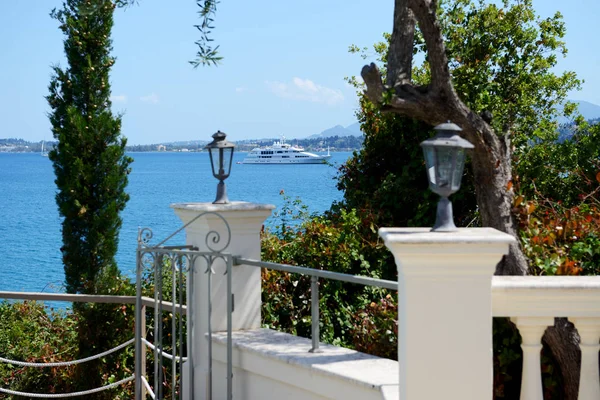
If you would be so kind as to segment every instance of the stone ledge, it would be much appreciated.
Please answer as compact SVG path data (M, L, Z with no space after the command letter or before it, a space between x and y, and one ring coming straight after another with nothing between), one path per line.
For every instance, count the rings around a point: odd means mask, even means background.
M495 243L508 244L516 241L513 237L509 235L492 228L460 228L454 232L432 232L430 228L379 228L379 234L386 242L406 244L444 244Z
M492 286L493 290L528 290L532 289L549 290L557 289L576 290L600 290L600 276L494 276L492 280Z
M317 373L344 381L351 384L363 387L380 393L380 399L398 398L398 379L399 375L398 362L369 355L352 350L331 345L321 344L322 353L309 353L308 351L311 347L311 340L296 336L267 329L255 329L257 330L236 331L232 333L233 349L246 352L304 369L313 374ZM225 346L227 337L226 332L213 333L213 342Z
M501 276L493 276L492 281L492 296L493 316L498 317L558 317L581 318L600 318L600 276L526 276L513 277Z
M174 203L170 205L171 208L177 210L182 210L202 212L214 212L237 211L272 211L276 206L269 204L262 204L239 201L233 201L226 204L215 204L206 202L192 203Z

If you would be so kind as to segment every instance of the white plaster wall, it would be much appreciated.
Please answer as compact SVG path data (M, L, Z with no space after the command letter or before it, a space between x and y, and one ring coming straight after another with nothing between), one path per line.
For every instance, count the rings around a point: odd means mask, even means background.
M311 346L310 340L266 329L233 332L233 398L239 400L290 399L288 400L357 399L365 400L374 399L398 399L398 362L368 355L344 348L326 345L322 345L323 352L315 354L307 352ZM226 399L226 333L216 333L213 337L213 394L215 399Z

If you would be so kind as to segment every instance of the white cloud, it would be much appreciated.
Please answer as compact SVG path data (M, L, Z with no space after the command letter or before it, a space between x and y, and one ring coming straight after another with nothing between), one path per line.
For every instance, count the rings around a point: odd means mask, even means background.
M151 93L151 94L144 96L140 97L140 99L141 101L146 103L155 104L159 103L159 96L155 93Z
M240 93L243 92L248 91L248 88L243 86L241 87L236 87L235 90L236 93Z
M344 101L344 96L340 90L326 87L319 85L308 79L302 79L295 76L290 83L285 83L274 81L266 81L265 83L274 94L280 97L290 99L323 103L330 105L334 105Z
M110 100L115 103L125 103L127 100L127 96L125 95L114 95L110 97Z

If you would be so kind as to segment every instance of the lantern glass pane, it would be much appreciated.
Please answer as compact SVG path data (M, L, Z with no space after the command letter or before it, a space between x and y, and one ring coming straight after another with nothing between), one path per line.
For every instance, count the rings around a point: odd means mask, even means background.
M430 185L435 185L436 181L435 176L435 149L431 146L424 146L423 149L426 164L427 174Z
M220 152L221 149L217 148L211 148L210 150L211 154L211 158L213 173L217 179L220 179L220 173L222 163L221 159L222 159Z
M227 147L221 149L223 153L223 167L222 165L223 170L224 178L228 177L230 173L233 152L234 148L232 147Z
M216 176L216 172L217 174L218 170L215 170L213 160L215 157L219 157L215 154L214 156L213 152L217 153L216 152L216 150L211 148L208 148L211 164L211 165L213 176L217 177Z
M452 185L453 174L455 165L455 154L456 148L450 147L439 147L435 149L435 163L436 167L435 172L435 178L436 186L440 189L450 189Z
M455 148L455 159L454 163L455 165L452 178L452 190L457 192L460 188L464 167L465 161L465 150L462 148Z

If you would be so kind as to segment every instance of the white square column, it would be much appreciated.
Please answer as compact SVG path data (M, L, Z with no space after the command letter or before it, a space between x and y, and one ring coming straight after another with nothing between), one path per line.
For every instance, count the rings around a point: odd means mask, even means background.
M171 204L171 206L185 225L202 214L204 214L185 228L186 244L196 246L200 252L220 252L236 256L260 260L260 234L263 223L276 206L243 202L232 202L227 204L197 203ZM188 298L188 304L192 303L192 313L187 317L193 319L194 329L193 357L194 361L194 399L206 399L209 375L208 341L206 335L209 329L208 317L209 313L207 263L203 258L196 259L193 286L193 298ZM234 296L234 312L232 316L232 330L256 329L260 327L261 319L261 268L241 265L233 267L232 280L232 292ZM217 258L212 267L215 273L211 277L211 295L212 315L210 320L212 332L227 330L227 278L224 274L226 270L225 261Z
M436 399L459 400L478 400L491 399L493 394L492 324L491 281L497 264L508 251L509 244L516 240L511 236L490 228L462 228L455 232L431 232L429 228L381 228L379 233L394 256L398 270L398 357L400 374L399 387L401 400L429 400Z

